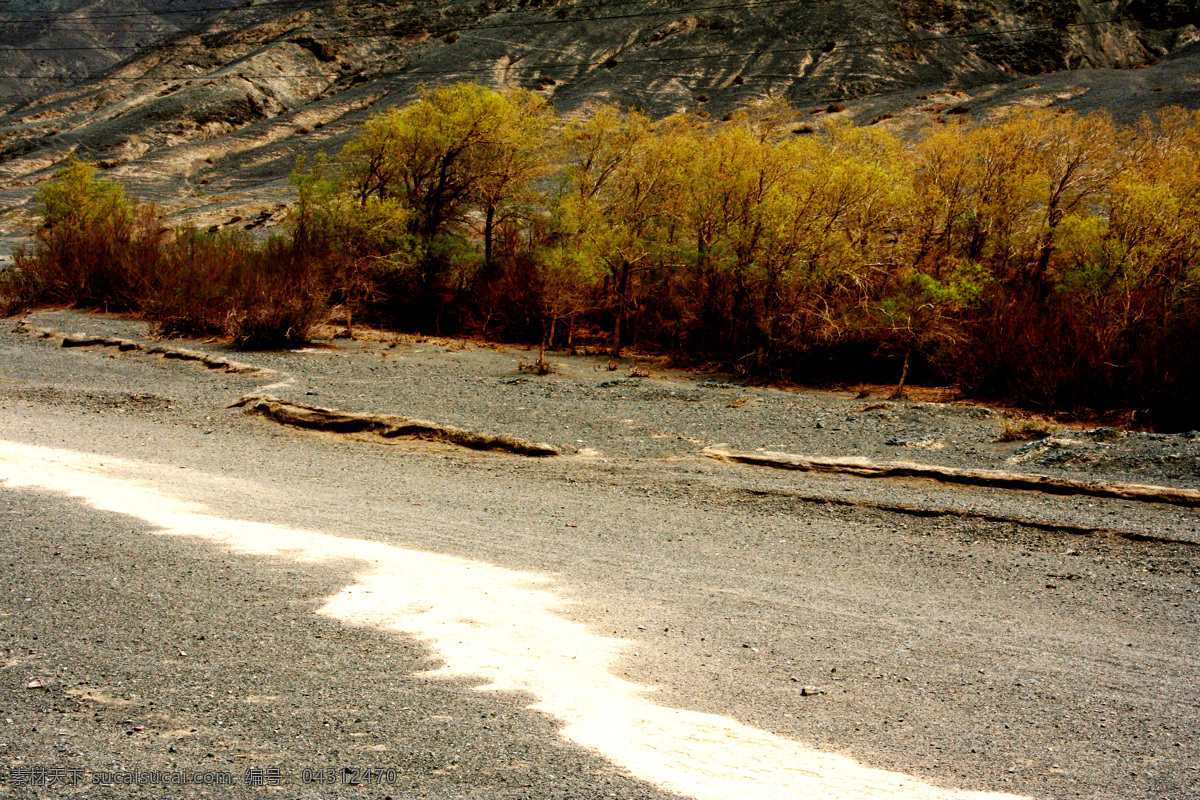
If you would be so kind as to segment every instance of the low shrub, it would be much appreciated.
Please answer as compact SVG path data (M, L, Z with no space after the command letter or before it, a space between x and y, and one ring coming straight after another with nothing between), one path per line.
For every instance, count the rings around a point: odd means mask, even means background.
M161 335L226 335L239 347L289 347L305 341L323 313L328 292L316 269L301 256L294 241L277 238L260 245L243 231L201 231L190 227L171 229L163 227L158 209L129 201L120 185L96 178L94 165L72 159L36 195L41 217L32 248L18 250L12 266L0 272L0 313L13 314L39 302L118 310L140 311Z
M1059 426L1043 420L1031 419L1014 419L1010 417L1004 417L998 441L1003 442L1026 441L1048 438L1058 432Z
M176 230L174 237L164 245L159 264L152 277L142 308L160 335L219 335L225 333L227 319L231 310L228 292L231 278L253 254L253 247L247 235L241 232L203 232L190 227Z
M146 273L154 262L160 231L159 214L151 207L141 207L127 198L121 185L95 178L96 166L73 158L34 196L42 221L34 233L33 247L16 252L13 270L0 287L8 304L27 305L37 301L116 310L136 309L145 286Z
M9 317L25 312L36 299L36 288L27 272L18 266L14 265L0 271L0 317Z
M179 230L163 248L161 262L155 271L145 300L144 312L162 335L223 335L231 337L236 347L247 349L267 349L292 347L304 343L325 312L325 286L308 260L300 258L292 242L277 238L260 245L243 231L204 232L188 228Z
M264 244L254 257L243 264L227 289L230 308L225 323L225 333L232 337L234 345L241 349L278 349L294 347L306 342L314 326L321 321L327 310L325 299L327 292L314 267L287 240L275 238Z

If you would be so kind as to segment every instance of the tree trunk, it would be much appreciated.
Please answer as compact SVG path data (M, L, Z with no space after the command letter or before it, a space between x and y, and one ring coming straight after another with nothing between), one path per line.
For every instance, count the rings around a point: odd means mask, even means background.
M346 274L346 281L344 289L344 294L346 313L346 335L348 339L354 340L353 323L353 317L354 307L357 299L352 274Z
M630 268L628 263L623 262L618 273L617 294L617 306L614 324L614 329L612 341L611 354L614 358L619 358L624 344L623 338L626 319L627 297Z
M897 400L904 399L904 393L912 350L910 347L905 353L900 379L896 389L892 394L889 399Z
M539 356L537 362L538 367L544 369L545 365L545 354L547 347L547 341L550 335L552 335L553 323L548 327L545 317L543 315L542 322L542 332L541 343L539 351Z
M492 262L495 206L489 203L486 209L485 215L484 236L484 265L485 269L490 269Z
M1038 299L1045 299L1048 294L1047 270L1056 245L1056 230L1063 215L1057 204L1057 200L1052 200L1047 211L1047 230L1040 245L1035 273L1032 277L1033 287Z

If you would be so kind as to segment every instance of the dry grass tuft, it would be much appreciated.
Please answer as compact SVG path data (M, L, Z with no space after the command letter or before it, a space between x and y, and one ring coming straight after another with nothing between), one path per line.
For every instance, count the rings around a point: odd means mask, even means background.
M1029 418L1025 419L1015 419L1011 417L1005 417L1002 422L1001 430L998 441L1003 442L1027 441L1047 438L1060 431L1061 427L1054 423L1046 420Z

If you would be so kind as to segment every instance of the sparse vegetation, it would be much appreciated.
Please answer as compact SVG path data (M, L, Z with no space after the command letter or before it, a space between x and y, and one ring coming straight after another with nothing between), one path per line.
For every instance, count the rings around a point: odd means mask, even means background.
M321 320L326 309L323 287L313 265L285 239L271 239L257 253L257 259L237 275L231 287L232 306L224 331L231 336L235 345L244 349L264 349L294 347L307 342L311 328Z
M796 111L776 101L745 109L719 125L685 113L657 121L604 105L562 122L534 92L461 85L426 91L413 105L374 116L337 159L297 170L299 195L288 237L262 245L217 234L159 230L157 218L80 164L71 164L41 194L45 215L34 245L3 278L7 303L31 299L142 309L169 331L221 331L247 344L291 340L326 303L344 304L350 320L364 314L425 334L471 331L568 347L605 338L613 356L631 344L688 359L723 362L743 374L806 381L950 380L972 396L1010 398L1036 408L1152 408L1158 427L1183 424L1200 381L1200 175L1200 113L1172 109L1127 130L1105 117L1027 111L988 125L933 126L917 141L904 141L881 129L834 122L797 137Z
M0 299L5 311L12 314L38 301L112 310L140 310L164 334L224 334L245 347L289 346L303 340L322 313L323 294L312 277L313 267L288 240L274 239L260 245L241 232L164 228L157 208L130 202L119 185L97 178L92 165L71 159L38 193L41 219L32 250L18 252L13 267L0 273Z
M311 329L323 317L325 292L314 261L300 257L290 241L275 237L260 245L242 231L231 230L209 233L187 228L178 230L163 244L150 275L141 310L164 335L228 335L237 346L249 349L296 346L306 340Z
M96 166L71 158L54 179L39 190L35 198L40 218L31 249L17 251L12 269L6 273L2 289L8 305L17 308L37 300L121 310L134 308L143 292L144 262L157 245L158 221L154 211L131 202L120 185L96 178Z

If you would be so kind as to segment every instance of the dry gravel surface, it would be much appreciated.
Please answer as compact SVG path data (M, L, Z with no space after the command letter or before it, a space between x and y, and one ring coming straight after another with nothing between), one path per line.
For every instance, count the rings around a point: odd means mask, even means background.
M881 797L1200 798L1200 624L1200 511L1182 506L775 470L719 462L701 454L708 446L1012 471L1200 489L1198 436L1067 429L1039 442L998 442L1002 417L988 408L861 399L845 393L769 389L632 361L610 372L604 360L553 354L554 372L540 378L517 369L536 353L447 340L326 341L297 352L231 354L218 342L181 344L274 372L237 375L135 349L64 346L5 324L0 329L0 723L0 798L454 798ZM230 405L256 391L301 405L420 418L465 430L553 444L560 456L533 458L402 437L382 442L282 425ZM152 342L143 322L46 310L27 317L31 327ZM234 786L104 784L99 778L135 773L231 774ZM42 769L77 770L78 786L30 787L25 782ZM279 786L250 786L259 770L278 770Z

